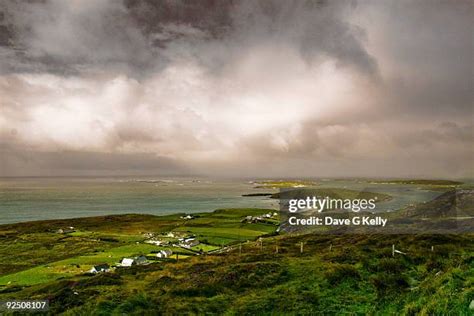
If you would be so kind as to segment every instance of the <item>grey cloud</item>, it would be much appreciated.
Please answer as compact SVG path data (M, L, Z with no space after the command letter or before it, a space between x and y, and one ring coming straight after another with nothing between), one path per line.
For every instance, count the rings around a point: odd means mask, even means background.
M9 58L6 71L46 71L72 73L95 66L107 68L109 64L125 71L130 68L144 69L149 66L150 61L153 57L153 52L142 33L130 23L124 6L119 1L89 1L67 2L54 0L33 2L11 1L2 2L0 8L5 18L3 23L8 32L8 45L16 53Z
M417 130L405 131L401 131L393 138L400 146L409 148L412 147L426 146L431 147L433 146L447 144L447 146L460 146L466 148L474 148L474 124L463 125L459 125L453 122L444 122L431 128L421 128ZM470 158L474 159L474 157Z
M375 51L379 52L378 60L385 65L385 88L387 92L387 110L390 114L407 112L419 116L426 115L440 119L446 115L461 117L467 114L473 115L474 85L474 42L472 17L474 13L474 7L470 1L362 1L359 7L358 21L367 31Z
M167 158L148 153L134 153L130 154L72 151L62 151L46 152L13 146L8 147L4 145L0 153L2 157L0 161L0 176L20 176L43 175L53 176L76 175L122 175L133 174L150 175L159 174L170 175L189 174L189 169L183 163Z
M468 1L445 2L421 1L225 1L75 1L46 0L42 1L1 1L0 6L0 141L2 172L23 174L58 173L173 172L196 170L211 174L258 175L393 176L422 175L465 176L473 173L473 71L472 4Z
M298 47L303 57L309 62L325 57L333 58L342 65L354 66L360 71L373 75L377 73L377 61L364 49L365 31L348 23L346 15L354 2L348 1L294 1L274 0L272 1L243 1L242 5L238 6L234 13L234 17L237 31L246 36L256 36L258 41L266 40L275 41L288 41L290 45Z
M328 56L336 60L342 65L353 66L366 73L373 74L377 71L376 61L364 48L364 31L344 22L346 7L350 7L350 2L329 3L309 1L289 1L275 0L262 2L250 1L201 1L197 2L179 1L85 1L70 3L59 0L32 2L10 1L2 2L0 9L4 17L0 23L3 65L2 72L41 71L70 74L87 71L112 70L139 77L154 71L158 71L172 59L180 56L200 61L212 70L229 62L243 51L252 50L252 46L269 41L297 47L309 62Z

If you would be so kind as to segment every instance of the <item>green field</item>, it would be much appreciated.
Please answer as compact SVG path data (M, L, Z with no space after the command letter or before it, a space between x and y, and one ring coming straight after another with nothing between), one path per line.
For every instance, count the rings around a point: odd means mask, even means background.
M256 216L274 211L261 209L224 209L209 213L196 214L193 220L184 220L180 218L182 214L161 217L142 215L109 216L105 217L40 222L6 225L0 228L0 235L4 236L0 242L0 255L3 259L1 266L0 286L34 285L86 273L95 265L105 263L116 265L122 258L148 254L161 249L171 249L175 254L179 253L181 259L194 254L192 251L175 247L165 247L144 243L146 233L157 235L167 232L182 232L195 235L201 243L191 249L197 252L202 251L206 252L215 250L227 245L242 241L253 240L260 236L272 233L276 230L276 224L249 223L241 223L242 218L248 215ZM57 233L57 228L75 226L75 231L63 234Z

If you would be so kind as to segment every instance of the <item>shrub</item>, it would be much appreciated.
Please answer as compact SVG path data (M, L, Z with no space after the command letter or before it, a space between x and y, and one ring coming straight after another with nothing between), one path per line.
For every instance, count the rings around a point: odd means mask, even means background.
M113 273L102 273L88 279L82 280L79 282L79 286L83 286L85 287L90 286L111 285L121 285L123 282L121 276L117 274Z
M407 279L403 275L395 274L378 273L370 278L371 283L375 288L379 298L391 294L400 293L406 290L409 285Z
M117 307L118 311L123 314L144 315L147 310L149 315L153 311L157 311L158 305L152 301L149 297L142 293L139 293L129 298Z
M334 264L329 270L325 272L325 278L329 281L327 282L335 284L340 283L347 279L356 279L356 280L360 279L360 275L358 271L353 265L347 264Z
M395 274L402 272L405 268L404 264L400 261L396 259L392 258L382 258L378 263L377 270L380 272Z

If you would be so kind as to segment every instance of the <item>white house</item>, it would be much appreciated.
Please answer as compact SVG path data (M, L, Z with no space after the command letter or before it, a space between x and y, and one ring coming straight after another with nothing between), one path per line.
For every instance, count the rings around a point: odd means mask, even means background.
M200 242L194 238L186 238L188 239L184 239L181 243L180 246L187 248L190 248L199 245Z
M167 258L171 256L173 252L172 251L167 249L168 250L160 250L156 255L156 257L161 258Z
M126 267L131 267L131 266L136 264L135 260L131 258L123 258L120 263L121 266Z

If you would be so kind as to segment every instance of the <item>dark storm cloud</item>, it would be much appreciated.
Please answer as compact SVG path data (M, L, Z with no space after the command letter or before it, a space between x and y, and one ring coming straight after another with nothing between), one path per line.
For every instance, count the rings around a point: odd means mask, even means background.
M2 72L32 71L71 74L87 71L108 70L122 72L139 77L159 70L172 59L180 57L199 60L210 68L224 65L241 52L263 42L278 42L298 47L302 55L309 61L328 55L344 65L354 66L368 73L376 73L376 61L367 53L363 45L364 31L345 23L344 18L349 2L330 3L310 1L209 1L79 1L68 2L57 0L27 2L21 1L4 1L0 6L3 17L1 21L1 53L3 61ZM206 45L210 45L214 52L206 50Z
M472 115L474 83L474 26L472 19L474 8L472 1L374 1L365 3L360 8L364 26L378 48L374 53L378 55L378 60L385 65L384 70L387 74L385 80L386 88L388 92L388 104L392 110L397 111L401 108L415 115L441 116L446 115Z
M464 176L473 174L473 30L471 1L229 1L111 1L45 1L1 1L0 9L0 147L3 151L0 174L82 173L159 172L197 170L201 173L258 176L343 175L376 176Z
M3 66L3 71L44 71L73 73L93 67L108 67L112 65L118 69L126 70L130 68L143 69L147 67L152 57L153 52L142 33L130 23L126 11L121 2L117 1L49 1L3 1L0 7L4 17L2 24L7 31L8 43L3 46L3 54L7 64Z

